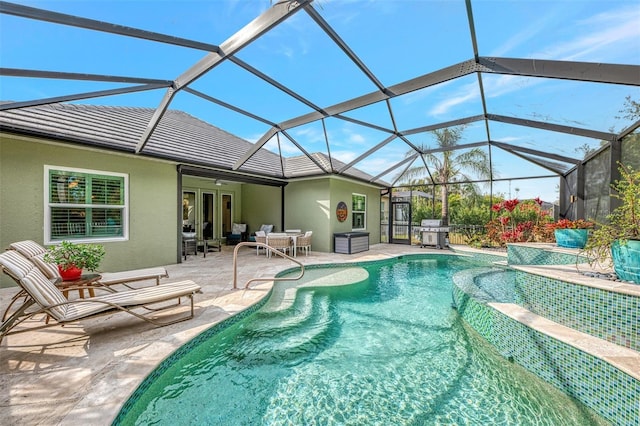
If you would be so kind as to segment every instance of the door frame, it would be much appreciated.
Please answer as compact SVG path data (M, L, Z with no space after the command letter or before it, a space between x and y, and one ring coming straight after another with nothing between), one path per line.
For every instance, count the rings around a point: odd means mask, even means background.
M412 223L412 206L411 202L407 201L390 201L389 226L389 239L390 243L397 244L402 244L411 245ZM395 219L396 206L401 205L408 207L408 219L406 225L396 225ZM395 232L397 226L406 227L407 237L405 238L397 238L396 236L397 232Z

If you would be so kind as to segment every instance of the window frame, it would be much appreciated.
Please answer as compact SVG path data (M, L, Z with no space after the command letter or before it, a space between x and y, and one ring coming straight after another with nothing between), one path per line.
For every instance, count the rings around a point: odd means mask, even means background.
M351 210L352 222L352 231L362 231L367 229L367 194L353 193L352 194ZM356 210L353 198L356 197L364 197L363 210ZM354 220L356 214L363 214L363 226L355 228L355 218Z
M105 236L91 237L86 235L81 238L74 238L72 242L89 243L129 241L129 174L99 170L50 165L44 165L44 189L43 193L44 199L44 241L45 245L52 245L59 244L62 240L52 238L51 232L52 226L52 209L56 207L64 206L95 209L96 208L118 208L122 210L122 235L113 237ZM104 204L54 203L50 201L52 188L50 184L50 175L52 171L68 172L88 175L91 176L106 176L122 178L123 192L122 199L123 205Z

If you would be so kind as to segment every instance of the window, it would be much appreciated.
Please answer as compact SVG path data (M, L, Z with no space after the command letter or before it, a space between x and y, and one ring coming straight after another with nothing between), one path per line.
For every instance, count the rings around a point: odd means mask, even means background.
M361 194L352 194L352 228L355 230L362 230L366 228L366 196Z
M52 243L64 240L125 240L128 236L128 216L127 175L114 173L49 166L45 166L45 243Z

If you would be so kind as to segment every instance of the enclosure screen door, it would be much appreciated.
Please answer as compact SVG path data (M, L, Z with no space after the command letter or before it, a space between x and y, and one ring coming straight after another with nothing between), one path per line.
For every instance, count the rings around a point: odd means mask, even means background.
M411 230L411 202L392 202L390 216L391 216L390 225L391 242L398 244L410 244L411 242L410 234Z

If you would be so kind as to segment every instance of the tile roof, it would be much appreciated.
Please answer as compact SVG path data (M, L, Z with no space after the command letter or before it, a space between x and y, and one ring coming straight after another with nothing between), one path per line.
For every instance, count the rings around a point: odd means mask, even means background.
M7 131L44 137L127 152L134 154L138 142L155 112L154 108L125 107L67 104L59 103L0 111L0 129ZM253 148L253 144L184 112L176 110L167 110L142 151L143 155L172 160L177 162L233 171L234 164L249 150ZM325 169L321 170L308 156L286 158L281 162L279 155L262 147L239 168L239 172L286 179L332 173L328 157L320 152L309 155ZM360 171L352 169L344 174L368 182L373 177ZM340 169L345 164L334 160L334 169Z

